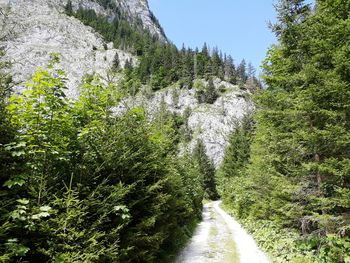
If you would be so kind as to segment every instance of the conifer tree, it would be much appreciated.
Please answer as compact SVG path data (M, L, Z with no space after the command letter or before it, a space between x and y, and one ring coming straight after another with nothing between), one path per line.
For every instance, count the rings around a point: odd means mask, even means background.
M215 168L212 160L210 160L206 153L206 152L205 146L202 140L198 140L196 145L194 149L193 155L197 163L199 172L202 177L203 186L204 192L204 197L209 199L211 200L215 200L219 197L216 189L215 172Z
M237 67L237 76L239 81L244 84L246 82L247 78L246 60L245 62L244 58Z
M255 97L259 112L255 115L256 133L251 145L250 162L239 183L234 188L235 199L233 203L237 210L242 211L239 216L256 220L269 220L280 229L285 228L299 232L310 251L315 254L321 262L346 262L348 250L348 230L350 223L348 216L350 207L349 201L349 172L350 155L349 110L348 101L350 101L348 63L350 54L345 40L350 38L347 30L349 5L347 0L338 2L323 0L316 1L315 11L311 14L309 5L301 0L289 1L281 0L277 6L278 14L278 22L272 27L280 43L270 49L264 64L264 79L268 88Z
M208 82L205 93L205 102L211 104L213 104L216 100L218 98L218 94L214 84L213 82L213 78L211 77Z
M225 80L230 82L234 84L236 84L236 76L234 62L233 58L230 55L226 57L226 55L225 54L224 65L224 78Z
M120 61L119 57L118 52L116 52L114 57L113 60L113 67L115 70L119 69L120 65ZM126 67L130 67L130 65L126 65Z
M67 15L71 15L73 14L72 1L70 0L68 0L65 6L65 11Z

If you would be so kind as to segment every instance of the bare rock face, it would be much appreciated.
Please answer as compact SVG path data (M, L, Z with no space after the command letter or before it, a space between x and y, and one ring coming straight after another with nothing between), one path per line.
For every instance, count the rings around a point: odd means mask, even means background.
M75 18L67 16L64 12L66 1L56 0L0 0L1 16L6 19L0 19L0 47L5 49L6 54L4 59L12 63L11 68L13 78L19 91L24 88L24 83L28 80L38 67L45 67L50 59L50 54L54 52L60 54L61 62L59 66L67 73L69 96L75 98L79 96L79 87L84 75L97 73L102 77L110 80L109 71L113 63L114 57L118 53L120 64L123 68L126 61L132 59L134 62L138 60L129 53L113 48L113 43L105 44L101 36ZM122 102L116 111L122 112L126 109L138 105L144 105L151 119L158 112L161 104L166 105L169 111L182 114L189 108L188 127L192 134L192 138L190 142L183 145L182 150L193 149L198 139L202 139L206 147L207 154L214 162L217 168L220 164L224 155L224 149L227 144L229 134L234 127L236 120L240 120L245 113L252 110L253 106L249 98L249 92L241 90L236 86L215 78L214 83L217 90L224 86L226 90L213 104L199 104L194 89L181 89L175 85L154 93L148 91L129 98ZM123 9L132 19L141 19L145 28L165 41L166 39L149 10L147 0L116 0L118 7ZM98 14L113 18L113 10L106 9L93 0L72 0L73 9L83 8L92 9ZM6 35L6 41L1 37ZM118 77L111 81L118 81Z
M123 67L127 59L131 59L135 62L137 59L127 52L115 49L110 45L105 49L103 40L100 35L94 32L91 28L84 25L78 20L73 17L67 16L64 12L64 6L67 1L55 0L0 0L0 6L7 16L5 20L3 21L11 32L11 37L0 44L5 49L6 53L4 59L11 62L13 79L17 85L17 92L23 89L23 83L26 82L38 67L45 67L50 59L50 54L54 52L60 54L61 61L60 66L67 74L68 81L67 85L69 89L68 95L72 97L76 97L80 94L78 88L84 75L97 73L103 77L106 77L108 71L111 67L116 53L118 53L121 66ZM149 28L155 34L160 34L161 30L152 22L147 2L142 0L129 1L118 0L118 3L128 12L143 19L145 27ZM112 10L106 10L96 2L87 0L75 0L72 4L89 9L93 9L99 14L111 17L113 14Z
M143 27L160 40L166 42L167 40L165 35L161 27L156 20L153 14L150 10L147 0L111 0L111 2L116 4L119 9L126 13L131 23L138 19L142 21ZM96 14L108 17L111 20L113 20L115 16L114 10L106 9L96 2L96 0L72 0L73 9L76 10L80 7L84 9L93 9L96 13Z
M116 0L116 2L122 9L127 11L130 17L139 18L142 22L145 28L149 30L151 34L156 35L159 39L163 41L167 41L164 33L159 24L157 24L154 17L149 8L147 0Z
M216 167L220 165L224 156L224 150L228 142L228 137L238 121L242 119L244 115L254 110L254 106L250 98L251 94L249 91L241 90L238 87L227 82L215 78L214 83L216 90L224 86L226 90L213 104L199 103L196 98L194 89L181 89L175 86L168 87L168 88L157 92L150 98L145 95L139 94L135 97L125 99L116 111L122 112L129 108L141 105L146 109L147 113L151 118L156 115L160 108L162 103L166 105L167 110L182 115L187 108L190 112L188 120L188 126L192 134L191 141L183 145L181 151L192 150L196 145L198 138L202 140L206 148L206 152L210 159L212 159Z

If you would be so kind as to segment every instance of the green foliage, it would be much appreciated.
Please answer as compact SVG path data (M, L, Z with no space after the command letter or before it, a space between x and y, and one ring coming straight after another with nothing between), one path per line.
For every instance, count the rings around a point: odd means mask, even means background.
M226 149L223 161L217 173L218 183L218 189L224 203L235 211L240 218L243 215L248 204L252 202L250 195L246 193L246 188L245 184L249 183L245 181L245 174L248 163L249 165L250 153L250 147L253 136L254 128L252 117L253 116L247 115L240 121L236 121L234 130L232 132L229 137L229 143Z
M213 161L209 159L209 158L206 153L205 145L204 145L203 141L199 140L198 140L193 152L193 157L196 163L198 171L202 178L202 184L204 191L204 198L211 200L216 200L220 197L219 196L216 189L215 170L215 167Z
M54 70L54 65L59 59L55 54L48 69L40 69L33 76L27 90L20 95L13 96L7 106L2 104L4 111L0 113L9 121L9 126L1 126L1 132L13 130L7 137L3 138L0 157L3 162L2 168L0 194L2 199L0 222L0 261L7 262L23 261L38 262L156 262L165 255L180 248L191 233L192 226L200 217L203 191L197 168L189 156L180 158L175 156L177 126L181 125L174 117L162 112L154 122L149 123L142 108L132 109L120 116L115 116L112 109L120 102L121 94L114 85L105 86L96 78L86 78L82 86L80 98L74 102L65 96L65 75L61 70Z
M290 240L291 254L315 255L315 262L345 262L349 261L349 185L349 162L350 158L349 145L349 104L350 94L348 88L350 81L346 65L349 58L346 41L349 37L348 1L316 1L315 11L311 12L308 4L301 0L291 1L281 0L277 6L278 14L278 22L272 27L280 42L270 49L264 64L264 78L268 88L258 94L255 98L258 110L255 116L256 130L249 147L245 146L249 150L248 163L241 169L234 168L237 160L225 157L232 166L231 170L239 171L238 176L232 171L235 177L222 180L222 186L224 199L238 217L255 223L269 220L276 230L276 236L284 238L288 235L282 229L296 234ZM277 254L277 246L267 247L274 255L277 262L295 261L285 254ZM235 144L238 149L241 142L236 140ZM223 167L229 167L225 161Z
M73 12L72 1L70 0L68 0L65 6L65 10L66 14L70 16L71 14L72 16Z
M217 77L235 84L238 77L244 85L247 79L245 68L239 67L241 76L236 70L233 59L229 56L223 55L215 47L211 52L205 43L201 51L183 48L180 51L175 45L161 41L147 31L143 26L141 20L136 20L130 23L128 16L115 6L112 7L110 1L97 1L106 8L112 9L117 14L112 22L106 17L97 15L94 10L80 8L74 12L69 1L66 6L66 13L75 17L82 21L83 23L92 27L103 36L106 41L114 43L114 47L118 48L131 52L139 57L139 63L132 71L131 77L134 81L150 85L153 90L158 90L166 87L175 82L179 82L181 87L192 88L192 80L199 78L205 78L209 80L213 77ZM207 97L208 103L213 103L216 99L217 95L214 89L209 85L207 93ZM151 17L157 25L158 22L152 13Z
M213 104L219 96L214 84L213 81L212 77L210 77L206 86L201 80L196 80L194 83L194 87L196 91L196 97L199 103L204 103Z

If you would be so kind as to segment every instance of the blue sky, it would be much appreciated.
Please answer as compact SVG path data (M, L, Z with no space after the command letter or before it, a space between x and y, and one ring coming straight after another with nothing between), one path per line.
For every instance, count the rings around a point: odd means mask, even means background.
M271 0L219 0L215 1L211 0L149 0L150 8L159 20L170 40L180 48L183 43L187 46L194 48L198 46L200 49L205 41L211 47L217 46L225 53L230 54L234 59L237 64L244 58L249 61L260 71L259 67L266 54L268 47L277 41L268 27L268 21L275 21L276 14L273 5L277 1Z

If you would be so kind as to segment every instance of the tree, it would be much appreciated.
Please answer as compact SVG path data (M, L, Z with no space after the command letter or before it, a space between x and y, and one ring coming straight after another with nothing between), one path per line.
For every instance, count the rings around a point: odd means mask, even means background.
M209 78L208 85L207 83L205 98L206 96L205 102L210 103L208 104L213 104L216 100L218 98L218 94L212 79L213 78Z
M215 102L218 97L219 96L212 79L213 78L209 78L209 80L207 84L203 83L203 81L199 80L194 81L195 95L199 103L207 103L211 104Z
M255 76L256 70L252 64L253 63L249 62L247 68L247 75L248 79L254 78Z
M235 70L234 62L233 58L229 55L227 58L225 54L224 65L224 78L225 80L230 82L234 84L236 84L236 78L237 78Z
M243 59L237 67L236 72L237 70L237 76L239 81L244 84L246 82L247 78L246 65L246 61Z
M193 152L194 159L195 159L198 166L199 173L201 174L203 182L204 196L204 197L209 199L211 200L215 200L219 198L216 188L215 175L215 167L212 161L207 157L205 146L202 140L198 140Z
M118 52L116 52L114 57L113 60L113 69L118 70L120 66L120 61L119 57ZM130 67L130 65L127 65L127 67Z
M68 0L66 5L65 6L65 11L67 15L71 16L73 13L72 1L70 0Z
M10 262L20 260L31 262L96 262L164 262L163 255L168 255L171 250L182 247L187 227L194 224L200 216L203 192L196 167L194 162L188 158L179 158L175 155L176 143L174 116L165 116L164 110L155 122L150 122L142 108L135 108L117 116L112 111L120 103L121 95L113 84L106 86L95 76L86 78L83 83L79 99L72 101L65 96L65 73L54 69L59 56L55 55L47 70L41 69L33 75L32 80L24 92L11 98L8 105L0 104L0 113L3 118L3 106L7 106L4 119L0 120L0 133L6 132L6 136L0 138L0 159L2 163L0 178L0 192L4 206L0 206L0 261ZM4 120L9 123L11 128L5 130Z
M350 53L343 39L350 39L346 29L349 22L348 14L349 6L347 1L317 1L315 11L311 15L309 5L302 1L287 1L281 0L277 6L278 14L277 24L273 28L279 40L279 44L271 48L264 63L264 80L268 87L266 91L261 90L255 98L258 110L255 116L256 126L255 134L251 146L250 161L239 181L235 180L233 205L241 218L251 218L256 222L267 220L280 230L285 229L299 233L299 237L293 241L300 257L306 260L302 255L306 253L298 244L302 241L309 252L315 253L320 261L329 262L346 262L348 235L347 230L350 224L348 217L350 206L349 201L349 165L350 161L349 142L349 107L350 93L347 88L350 80L347 68Z
M238 200L242 199L240 185L244 180L245 174L250 160L251 150L251 145L253 137L254 127L254 123L251 114L246 114L242 120L237 120L234 124L235 127L229 137L228 145L225 149L225 155L218 172L219 191L223 201L226 205L234 209L237 216L241 219L245 209L244 205Z
M221 67L222 59L220 57L218 48L217 47L213 49L211 58L212 64L212 74L215 76L219 76L220 69Z

